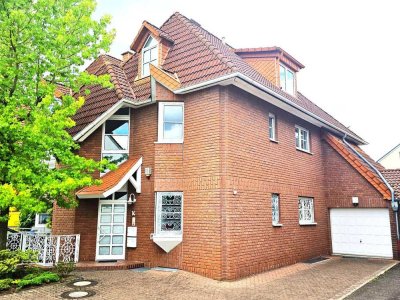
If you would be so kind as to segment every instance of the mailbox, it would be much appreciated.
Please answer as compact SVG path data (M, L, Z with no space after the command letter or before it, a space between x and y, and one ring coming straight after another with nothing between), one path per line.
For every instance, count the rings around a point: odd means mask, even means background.
M132 248L136 248L137 246L137 227L128 227L127 230L127 247Z

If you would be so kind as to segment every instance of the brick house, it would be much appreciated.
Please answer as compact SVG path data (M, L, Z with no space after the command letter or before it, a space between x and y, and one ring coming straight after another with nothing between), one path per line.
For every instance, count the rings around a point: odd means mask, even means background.
M323 255L336 254L391 258L398 258L395 216L391 207L392 197L390 187L380 175L381 166L375 163L358 147L366 142L312 102L298 91L295 75L305 66L279 47L235 49L183 15L175 13L159 28L145 21L122 60L103 54L86 69L90 74L110 74L114 89L90 86L91 93L75 117L76 125L70 132L80 146L80 155L98 160L105 157L117 163L118 168L105 174L94 174L103 180L100 185L84 188L76 193L80 203L76 209L62 209L56 206L53 215L53 234L80 233L80 261L99 261L122 260L143 262L147 265L178 268L220 280L234 279Z

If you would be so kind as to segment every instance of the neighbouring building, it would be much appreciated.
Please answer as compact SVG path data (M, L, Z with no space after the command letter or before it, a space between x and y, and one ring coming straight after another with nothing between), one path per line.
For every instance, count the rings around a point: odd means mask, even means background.
M113 90L90 85L91 93L75 117L76 126L69 132L80 145L79 155L95 159L107 158L119 165L116 170L94 175L103 180L100 185L83 188L76 193L80 203L76 209L53 208L53 234L81 234L80 261L99 261L122 260L143 262L147 265L178 268L220 280L238 278L323 255L336 254L388 258L398 258L398 243L395 218L391 205L394 199L380 173L383 169L358 147L365 144L364 140L300 93L296 75L304 66L280 47L236 49L206 30L197 22L175 12L159 29L145 20L122 60L103 54L86 69L93 74L109 74L114 85Z
M387 169L399 169L400 167L400 144L396 146L384 155L377 161L379 163Z

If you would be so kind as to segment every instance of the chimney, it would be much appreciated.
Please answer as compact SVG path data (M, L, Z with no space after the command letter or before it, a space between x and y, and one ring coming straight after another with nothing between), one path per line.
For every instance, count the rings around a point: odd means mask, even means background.
M121 54L122 55L122 59L124 63L125 62L129 60L134 54L134 52L133 52L129 50Z

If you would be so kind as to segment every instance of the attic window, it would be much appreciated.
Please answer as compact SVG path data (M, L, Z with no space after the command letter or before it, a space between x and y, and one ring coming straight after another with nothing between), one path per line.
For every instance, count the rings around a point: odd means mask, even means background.
M151 36L149 36L142 50L142 77L146 77L150 75L150 63L157 66L158 64L158 44L156 40Z
M284 65L280 65L280 86L283 90L292 95L294 94L294 83L295 79L294 76L294 72L290 70L285 66Z

